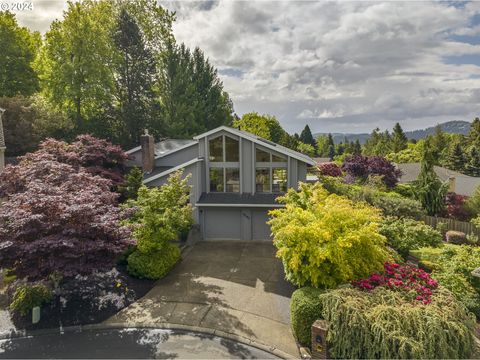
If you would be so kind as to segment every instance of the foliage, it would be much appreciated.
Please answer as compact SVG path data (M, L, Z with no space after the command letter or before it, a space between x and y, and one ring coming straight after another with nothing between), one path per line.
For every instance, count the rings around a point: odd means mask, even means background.
M191 51L184 44L178 45L171 41L166 43L166 49L162 56L158 83L161 111L159 122L153 124L158 133L153 132L155 136L168 136L180 138L189 138L222 125L231 125L233 118L233 106L228 94L224 91L222 82L218 75L217 71L198 47Z
M359 179L366 180L369 175L376 175L383 176L383 181L387 187L392 188L396 185L401 174L400 170L396 168L394 164L382 157L376 156L371 156L353 155L345 158L342 168L343 171L354 178Z
M464 245L446 244L439 248L421 248L417 250L412 250L412 255L416 257L422 262L427 264L429 268L433 270L432 277L438 280L440 284L450 290L456 297L461 302L471 311L480 317L480 283L478 279L472 276L471 272L480 267L480 248L476 246Z
M2 266L14 268L18 278L27 278L31 280L42 279L53 273L58 273L65 277L91 273L96 270L104 270L112 267L118 257L133 241L127 228L120 226L120 221L123 215L117 205L117 194L110 191L111 181L87 173L82 167L76 167L55 161L52 155L39 152L24 156L18 165L6 167L0 176L0 193L7 197L0 208L0 221L3 225L0 229L0 262Z
M322 319L322 304L319 297L319 295L325 291L310 287L303 287L294 291L291 297L290 309L292 328L294 333L300 344L311 346L311 325L318 319Z
M472 214L468 207L466 203L468 197L451 192L448 192L445 198L445 211L444 216L446 217L463 221L468 221L472 216Z
M363 203L355 203L346 198L334 194L330 195L320 184L301 184L299 193L291 189L279 200L286 204L285 208L270 211L272 218L269 222L274 239L274 244L278 249L277 256L282 259L287 279L298 286L310 285L316 287L334 287L338 284L365 276L382 267L384 261L389 257L384 244L386 239L379 234L378 230L381 219L379 211Z
M418 201L402 197L401 195L393 192L385 192L366 186L353 185L342 183L338 178L328 177L323 177L321 180L322 184L329 192L345 196L354 201L363 201L382 210L382 211L385 216L408 217L416 218L422 214L423 212L421 205Z
M36 283L32 284L22 284L16 287L15 291L12 297L12 300L10 304L10 308L12 311L16 311L25 316L36 306L40 306L51 301L53 297L53 294L50 288L41 283Z
M116 21L113 36L113 42L118 54L114 62L114 68L117 75L115 79L118 105L113 114L115 122L119 122L116 132L121 145L127 148L135 147L139 142L140 136L144 129L148 128L151 123L152 111L155 107L155 100L154 83L156 72L156 62L152 51L148 49L138 24L129 12L123 6Z
M128 267L131 274L141 277L153 278L152 276L162 275L164 271L168 271L179 258L170 258L176 254L169 242L176 239L178 235L192 224L192 208L189 202L189 188L188 183L189 177L182 179L182 172L177 172L169 176L168 183L158 188L148 188L143 186L139 189L137 199L128 201L125 206L132 209L135 213L125 223L131 227L134 237L137 241L137 249L128 258Z
M403 266L395 263L384 263L384 273L375 273L364 279L352 282L353 287L366 291L370 291L379 287L384 287L394 291L399 291L404 293L405 297L412 301L414 300L419 301L426 305L432 302L431 297L434 291L438 286L438 282L432 278L429 274L422 270L410 265Z
M430 246L434 247L442 244L442 234L436 230L422 222L407 218L395 218L391 217L386 219L380 228L380 233L386 237L389 245L400 253L405 259L408 255L410 250Z
M461 141L457 141L452 143L449 148L445 160L445 164L449 169L461 172L464 170L466 160L465 158L464 151L460 142Z
M304 129L302 131L300 135L300 139L299 139L301 143L307 144L312 146L314 150L312 155L308 154L313 157L316 153L317 144L314 138L308 125L306 125Z
M480 213L480 186L475 189L475 190L473 194L466 200L465 205L470 213L473 215L471 216L477 215L477 217Z
M463 232L451 230L450 230L446 232L446 241L453 244L462 244L466 243L466 234Z
M392 152L386 155L386 159L395 163L404 163L421 162L421 150L424 142L421 140L415 144L411 143L408 143L406 148L398 152Z
M311 157L315 156L315 149L312 145L301 142L298 142L296 147L296 151L300 152L308 156L312 156Z
M288 135L284 129L281 126L278 120L273 116L265 114L261 115L255 112L251 113L247 113L242 116L242 118L238 119L233 122L233 127L252 133L260 137L282 145L286 145L285 142Z
M341 169L336 163L332 162L328 162L326 163L322 163L318 165L318 171L320 176L341 177L343 174Z
M433 216L441 213L444 208L444 199L447 192L447 188L448 184L443 184L435 173L434 166L433 154L427 147L424 151L421 166L421 170L417 180L414 183L416 191L415 190L416 197L422 204L423 208L427 211L428 214Z
M457 302L449 292L442 288L436 289L431 297L431 303L425 305L409 299L405 292L392 291L382 286L368 292L350 288L344 288L331 291L319 296L323 306L323 316L330 324L327 341L331 358L449 358L471 358L475 349L473 334L475 323L463 306Z
M464 172L468 175L476 177L480 177L480 152L478 147L474 145L473 145L469 148L467 157L468 159L464 166L465 170Z
M145 253L140 251L134 251L132 254L128 256L128 262L127 271L133 276L140 278L144 278L156 280L162 278L170 271L180 258L180 251L178 247L171 244L167 244L159 251L154 251L149 253Z
M125 184L119 188L121 194L124 200L133 199L133 200L137 199L139 189L140 189L143 184L143 173L142 169L138 167L133 167L125 177Z
M393 129L392 136L392 150L395 154L407 148L407 144L408 140L399 123L397 122L394 127Z
M363 153L369 156L385 156L392 152L392 140L391 135L388 130L381 132L379 128L375 128L372 132L370 136L366 142L364 146Z
M20 27L17 22L13 13L6 11L0 11L0 48L2 52L0 59L0 97L12 97L18 95L30 96L38 90L38 76L32 67L32 63L35 57L37 48L40 42L40 34L31 32L25 27Z

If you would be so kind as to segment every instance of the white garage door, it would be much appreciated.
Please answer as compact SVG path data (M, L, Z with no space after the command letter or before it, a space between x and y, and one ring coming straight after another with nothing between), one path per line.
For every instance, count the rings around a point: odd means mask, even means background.
M262 210L256 209L252 211L252 236L253 240L271 240L270 230L270 226L265 223L269 220L268 214L268 210Z
M204 209L204 235L206 239L223 239L227 240L230 239L241 240L241 215L240 209L232 209L222 208L220 209Z

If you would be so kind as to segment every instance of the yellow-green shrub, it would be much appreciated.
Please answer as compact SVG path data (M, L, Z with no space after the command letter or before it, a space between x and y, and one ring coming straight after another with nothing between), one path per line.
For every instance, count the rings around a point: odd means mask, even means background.
M40 283L36 284L22 284L17 287L16 288L13 294L11 303L10 304L10 309L14 311L18 311L22 315L26 315L35 307L51 301L53 296L51 289L44 285Z
M344 197L329 193L317 182L316 184L301 184L299 193L292 189L280 200L286 204L285 208L270 211L272 218L269 222L274 238L274 244L278 249L277 256L283 260L287 280L298 286L308 286L329 288L356 279L369 276L372 272L382 270L384 262L390 258L385 245L386 238L379 233L380 211L364 203L355 203Z

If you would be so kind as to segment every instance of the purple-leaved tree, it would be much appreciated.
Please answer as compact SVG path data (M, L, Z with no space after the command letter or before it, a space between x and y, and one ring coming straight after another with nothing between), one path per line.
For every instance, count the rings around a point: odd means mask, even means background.
M402 172L391 162L383 157L379 156L372 156L352 155L347 157L346 157L342 166L342 170L348 175L357 179L365 180L370 175L376 175L381 176L384 183L387 187L392 188L397 184Z

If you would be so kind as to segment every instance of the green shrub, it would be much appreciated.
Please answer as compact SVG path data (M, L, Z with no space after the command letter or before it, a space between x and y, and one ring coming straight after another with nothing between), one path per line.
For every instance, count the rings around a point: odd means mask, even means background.
M119 187L119 191L121 194L123 199L127 200L130 199L136 199L138 194L138 190L142 187L143 183L143 179L144 175L142 170L138 167L133 167L125 177L125 184Z
M277 256L282 259L287 279L298 286L329 287L334 287L339 284L370 275L374 271L381 270L385 261L390 258L385 245L385 237L380 234L378 230L381 219L380 211L362 202L356 203L344 197L329 193L318 183L314 184L301 184L299 193L292 189L280 200L286 204L285 208L269 211L272 217L269 222L274 239L274 244L278 249Z
M451 230L450 230L446 232L446 238L447 242L454 244L463 244L467 243L466 236L467 235L463 232Z
M322 319L322 308L319 296L325 291L309 287L305 287L296 290L292 293L290 308L291 312L291 322L293 331L299 342L304 345L309 346L311 345L311 325L318 319Z
M167 244L163 250L154 252L144 253L138 250L132 253L128 258L128 264L127 271L133 276L155 280L162 278L170 271L180 258L180 251L176 245Z
M446 244L438 248L421 248L417 250L412 250L412 255L419 259L427 267L433 270L431 276L438 280L441 285L445 287L453 293L459 301L463 303L469 310L473 312L480 318L480 279L472 276L471 272L480 267L480 248L477 246Z
M431 298L432 302L426 305L408 301L404 293L392 291L381 287L369 292L348 288L334 290L319 296L322 306L323 317L330 323L327 341L331 358L373 359L384 358L388 359L401 358L409 359L432 358L471 358L474 351L474 335L475 321L465 308L454 299L451 293L443 288L436 289Z
M435 247L442 244L442 236L440 232L422 222L407 218L395 218L391 217L386 219L380 228L380 233L386 237L389 245L393 248L398 251L399 254L405 258L408 256L410 250L430 246Z
M22 315L26 315L35 307L51 301L53 296L51 289L40 283L35 284L22 284L17 287L16 288L13 294L11 303L10 304L10 309L13 311L18 311Z

